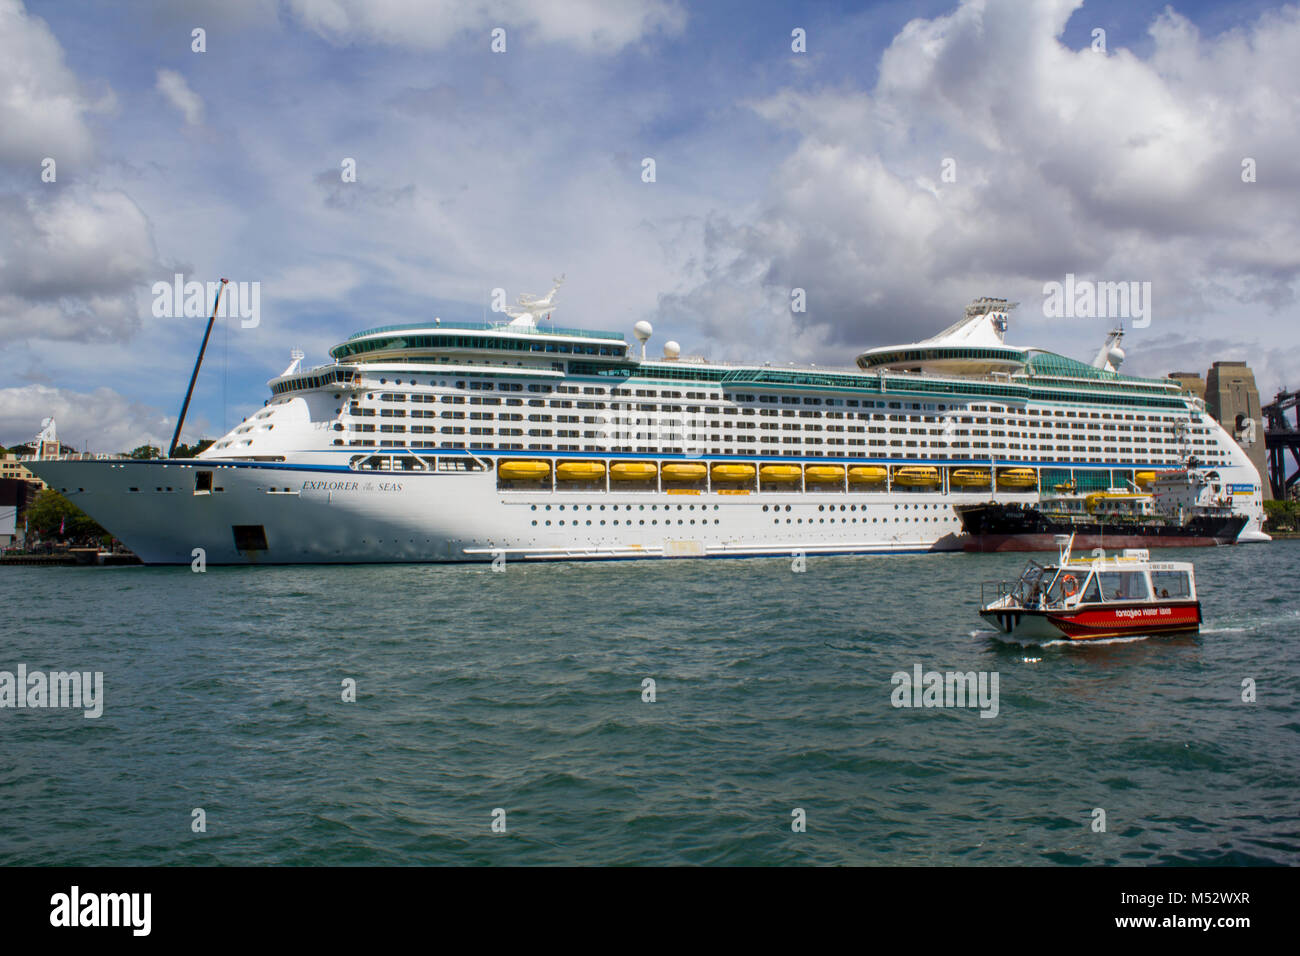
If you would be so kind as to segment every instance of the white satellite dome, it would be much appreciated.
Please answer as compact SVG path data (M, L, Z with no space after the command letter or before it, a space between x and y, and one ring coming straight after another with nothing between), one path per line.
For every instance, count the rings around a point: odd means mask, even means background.
M1112 366L1118 369L1126 358L1126 354L1120 346L1114 345L1108 353L1108 357Z
M678 342L670 340L664 344L663 351L665 359L676 359L680 356L681 348Z
M650 338L653 333L653 326L647 321L643 320L637 322L634 326L634 335L640 342L644 343Z

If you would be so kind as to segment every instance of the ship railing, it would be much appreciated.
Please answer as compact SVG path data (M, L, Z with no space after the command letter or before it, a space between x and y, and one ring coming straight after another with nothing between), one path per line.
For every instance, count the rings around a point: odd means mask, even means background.
M1004 580L980 581L980 607L986 607L991 603L1001 600L1011 593L1009 581Z

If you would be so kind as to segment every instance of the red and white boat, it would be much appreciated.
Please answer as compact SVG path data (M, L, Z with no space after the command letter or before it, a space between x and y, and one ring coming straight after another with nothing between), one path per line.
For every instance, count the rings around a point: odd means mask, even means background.
M997 599L981 606L980 615L1004 634L1032 640L1064 639L1081 641L1127 636L1158 635L1198 631L1202 618L1191 562L1151 561L1146 549L1125 549L1119 557L1108 557L1098 548L1085 558L1071 558L1072 538L1060 539L1061 555L1056 563L1041 565L1032 560L1016 581L996 583Z

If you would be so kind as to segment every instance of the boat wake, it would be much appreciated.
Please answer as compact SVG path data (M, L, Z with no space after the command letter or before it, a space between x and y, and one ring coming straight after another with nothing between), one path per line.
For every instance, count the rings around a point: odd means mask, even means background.
M973 638L987 638L992 642L1009 649L1018 649L1031 647L1040 648L1075 647L1118 645L1143 641L1168 636L1157 634L1138 634L1081 640L1073 640L1066 638L1055 638L1038 640L1027 638L1017 639L1011 638L1001 631L985 630L974 630L968 633Z
M1221 634L1246 633L1274 626L1290 624L1295 625L1300 619L1300 611L1292 611L1284 614L1267 616L1256 619L1247 619L1228 622L1207 622L1203 624L1200 630L1202 634Z

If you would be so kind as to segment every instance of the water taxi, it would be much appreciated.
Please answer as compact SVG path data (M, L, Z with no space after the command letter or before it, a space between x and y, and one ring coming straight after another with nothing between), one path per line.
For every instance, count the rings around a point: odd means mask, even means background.
M1083 641L1126 636L1160 635L1198 631L1202 618L1191 562L1152 562L1146 549L1125 549L1119 557L1109 557L1099 548L1086 558L1072 558L1070 552L1074 537L1063 540L1059 561L1043 566L1031 560L1016 581L996 583L997 598L986 604L982 599L980 615L1004 634L1023 639Z

